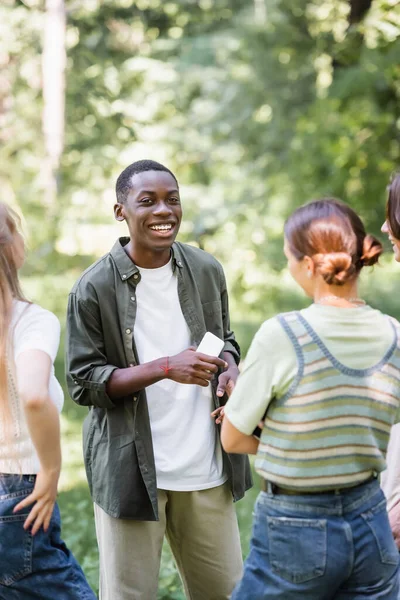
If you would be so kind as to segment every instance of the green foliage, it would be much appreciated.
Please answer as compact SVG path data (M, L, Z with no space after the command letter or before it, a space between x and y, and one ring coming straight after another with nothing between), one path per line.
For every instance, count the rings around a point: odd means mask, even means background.
M42 108L40 66L41 39L44 17L41 0L22 2L9 0L0 7L1 47L5 66L2 119L4 127L0 174L5 199L20 205L27 219L32 251L26 272L40 274L86 266L94 256L106 250L112 234L104 236L105 227L111 231L113 184L118 173L128 162L147 155L167 162L177 173L182 185L186 217L181 237L216 253L224 262L239 309L260 312L271 302L264 278L257 276L258 286L248 292L249 269L270 273L269 280L279 275L284 265L281 249L283 220L294 207L320 194L343 197L363 213L368 225L376 232L382 219L387 177L399 164L400 18L396 1L374 0L371 9L349 23L351 2L340 0L306 0L265 2L266 21L256 20L254 0L214 0L161 2L157 0L92 0L83 4L67 0L67 46L66 143L60 175L60 194L57 207L44 206L41 167L44 155L40 118Z

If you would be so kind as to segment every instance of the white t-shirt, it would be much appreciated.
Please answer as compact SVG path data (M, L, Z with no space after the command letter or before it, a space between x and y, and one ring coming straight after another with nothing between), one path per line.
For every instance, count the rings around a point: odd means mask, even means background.
M15 300L11 324L12 346L14 361L23 351L34 350L40 350L48 354L53 364L57 353L60 337L60 324L55 315L37 305ZM11 473L34 474L39 473L40 465L38 457L30 437L25 417L24 408L18 394L13 369L9 369L10 382L9 387L10 402L14 428L13 443L5 445L0 422L0 473ZM64 398L62 389L54 374L54 366L52 366L49 382L49 396L61 413Z
M214 422L210 415L213 408L211 388L177 383L169 379L164 379L147 387L146 391L151 427L158 488L174 491L189 491L207 489L221 485L227 479L223 471L222 451ZM172 261L158 269L147 269L139 268L141 279L136 289L137 311L134 333L135 341L140 362L145 363L163 357L175 355L191 346L190 332L179 303L177 277L172 270Z

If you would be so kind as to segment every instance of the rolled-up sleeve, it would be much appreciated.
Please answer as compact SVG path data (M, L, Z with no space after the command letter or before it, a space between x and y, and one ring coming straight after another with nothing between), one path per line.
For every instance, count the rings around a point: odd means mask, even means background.
M221 303L224 335L225 344L223 350L231 353L234 357L236 364L239 364L240 360L240 348L235 338L234 332L231 330L229 312L229 302L227 289L225 276L221 265L219 265L220 283Z
M68 301L66 335L66 376L68 389L71 397L77 404L84 406L94 406L102 408L112 408L116 405L107 394L106 385L111 375L118 367L107 363L104 347L104 335L98 310L94 302L89 303L77 297L76 293L71 293Z

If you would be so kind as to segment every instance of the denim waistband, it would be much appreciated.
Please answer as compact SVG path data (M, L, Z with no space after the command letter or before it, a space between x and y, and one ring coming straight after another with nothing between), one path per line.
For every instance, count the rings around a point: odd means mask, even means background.
M291 509L295 508L308 513L336 515L353 512L371 500L371 504L386 500L377 479L372 479L365 483L350 488L346 488L330 493L296 495L274 494L267 491L261 491L258 497L257 504L261 505L266 504L284 507Z
M24 490L28 490L32 488L36 480L36 474L18 474L0 473L0 496L11 494L17 492L21 492Z
M350 490L361 487L360 486L377 479L377 476L372 476L355 486L349 486L345 487L328 489L319 491L313 491L297 490L294 488L288 488L282 487L275 483L262 478L261 483L261 490L268 493L272 494L289 495L293 496L304 495L322 495L333 494L337 495L342 494L346 494Z
M37 474L22 474L4 473L0 473L0 480L4 479L9 481L12 479L21 480L29 482L34 482L36 478Z

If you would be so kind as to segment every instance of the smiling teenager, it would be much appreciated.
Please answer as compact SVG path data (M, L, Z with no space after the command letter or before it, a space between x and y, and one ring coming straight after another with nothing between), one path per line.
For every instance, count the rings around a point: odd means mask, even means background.
M396 424L392 429L389 444L387 458L387 469L382 475L382 487L387 499L390 523L397 546L400 551L400 424ZM400 173L393 176L388 188L388 198L386 208L386 218L381 229L383 233L387 234L393 248L394 256L396 262L400 262Z
M283 313L263 323L251 344L242 373L225 408L222 435L223 447L230 452L256 453L255 467L262 479L263 487L256 504L252 539L243 578L233 592L232 600L399 600L399 557L390 529L384 496L376 476L385 469L385 457L391 426L399 417L400 393L400 323L365 304L358 294L358 280L361 270L376 263L382 251L380 241L366 233L362 221L349 206L335 199L322 199L298 208L285 223L285 251L291 276L314 302L301 312ZM251 434L262 418L264 422L260 441Z
M192 600L227 600L243 569L237 521L232 501L240 499L252 482L247 457L223 454L219 438L219 427L209 415L226 402L226 389L232 389L238 376L239 348L230 327L227 291L223 269L215 258L199 249L175 241L183 217L178 183L172 172L158 163L146 160L133 163L117 179L114 218L127 223L130 238L120 238L109 252L82 275L70 294L67 321L67 381L72 398L79 404L91 407L84 426L84 456L88 479L95 506L95 521L100 554L100 596L102 600L152 600L156 598L162 544L165 534L171 547L188 597ZM217 358L198 353L194 350L207 330L226 341L221 357Z

